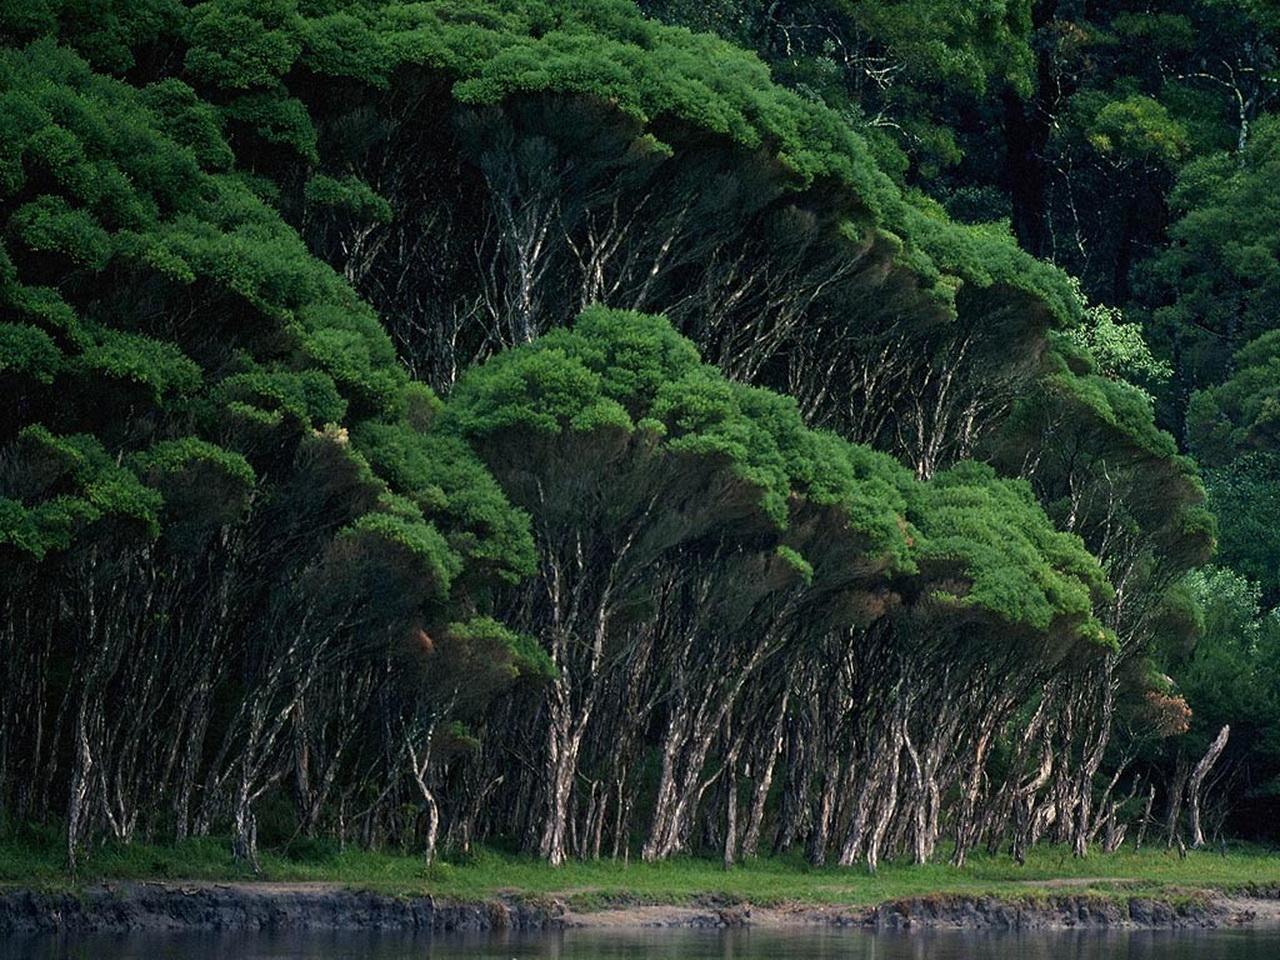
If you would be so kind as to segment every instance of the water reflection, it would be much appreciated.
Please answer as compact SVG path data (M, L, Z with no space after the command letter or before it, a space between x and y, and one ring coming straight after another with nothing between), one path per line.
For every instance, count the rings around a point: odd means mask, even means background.
M0 942L0 960L1260 960L1280 957L1280 930L1160 931L1072 931L981 933L952 931L872 934L857 930L794 930L576 930L534 935L510 933L468 936L333 933L315 934L162 935L13 938Z

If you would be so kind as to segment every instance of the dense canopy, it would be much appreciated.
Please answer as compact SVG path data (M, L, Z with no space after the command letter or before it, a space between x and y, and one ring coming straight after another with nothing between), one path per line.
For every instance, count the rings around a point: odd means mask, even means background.
M0 10L0 821L60 826L70 867L96 842L229 835L237 859L302 836L460 853L475 843L509 843L548 859L715 851L727 861L802 844L811 863L933 858L944 839L958 864L975 845L1120 844L1148 788L1166 800L1168 837L1203 842L1204 778L1187 781L1184 739L1202 752L1208 723L1245 710L1223 692L1223 678L1247 674L1259 700L1275 694L1249 660L1274 642L1275 552L1255 536L1275 485L1278 351L1268 309L1277 259L1269 184L1276 137L1265 82L1234 121L1184 74L1202 44L1263 58L1250 69L1269 78L1273 24L1247 4L1182 0L1165 16L1110 2L1078 24L1054 3L877 2L401 0L36 0ZM1163 51L1159 77L1127 52L1137 37ZM1228 761L1258 777L1277 762L1245 747ZM1224 569L1206 568L1218 531L1210 506L1222 517ZM1275 719L1258 707L1247 726L1259 738ZM1225 641L1239 621L1262 640Z

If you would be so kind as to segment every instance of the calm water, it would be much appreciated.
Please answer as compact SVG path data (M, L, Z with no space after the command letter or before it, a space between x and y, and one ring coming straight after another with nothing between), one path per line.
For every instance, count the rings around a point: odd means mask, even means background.
M1142 931L1116 932L971 933L955 932L874 934L858 931L753 931L734 930L570 931L538 935L454 936L419 937L396 934L326 934L286 935L83 937L64 939L46 937L0 940L0 960L318 960L582 960L1277 960L1280 956L1280 931L1231 930L1178 933Z

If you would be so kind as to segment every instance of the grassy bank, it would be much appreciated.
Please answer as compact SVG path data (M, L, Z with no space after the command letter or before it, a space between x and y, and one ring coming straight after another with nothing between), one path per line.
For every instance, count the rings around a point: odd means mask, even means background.
M941 863L927 865L885 864L875 877L858 868L811 868L797 857L750 861L726 872L714 860L684 859L658 864L604 861L551 868L535 860L489 851L427 868L419 857L352 850L341 851L326 844L311 843L263 853L261 880L283 882L316 881L393 893L428 893L475 901L507 893L564 898L581 910L621 903L680 904L713 898L767 905L787 902L858 905L911 896L952 893L1021 896L1065 888L1078 893L1184 896L1206 889L1232 889L1251 884L1280 885L1280 855L1257 847L1235 847L1227 852L1192 852L1184 859L1159 847L1076 860L1063 848L1037 848L1021 868L1005 856L975 855L963 870ZM200 839L167 846L102 847L92 852L82 870L80 882L117 879L234 881L256 879L230 858L228 841ZM59 847L48 838L30 837L0 842L0 884L59 888L71 883L62 868Z

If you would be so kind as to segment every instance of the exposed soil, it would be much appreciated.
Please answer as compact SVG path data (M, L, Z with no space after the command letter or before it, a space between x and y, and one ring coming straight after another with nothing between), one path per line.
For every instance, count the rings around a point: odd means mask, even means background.
M1208 894L1201 897L1183 897L1173 900L1136 897L1126 899L1092 895L1025 898L981 897L946 895L895 900L874 907L798 904L764 907L741 905L726 907L678 907L645 905L614 907L599 911L567 911L557 921L557 925L591 927L727 927L746 926L768 928L800 926L855 927L874 929L1060 929L1086 927L1169 928L1280 924L1280 900L1238 897L1229 898Z
M1280 925L1280 891L1260 890L1231 896L1204 892L1162 898L1109 896L1091 893L1031 894L1025 897L983 897L952 895L907 898L869 907L799 904L764 907L710 901L689 906L635 904L614 906L599 911L571 910L556 898L530 899L512 895L471 903L424 896L398 896L354 890L328 883L142 883L99 884L72 893L14 889L0 893L0 932L94 932L248 930L445 930L538 929L565 927L775 927L811 925L880 929L1129 927L1134 928L1210 927L1236 925ZM1041 888L1072 888L1116 881L1075 878L1038 883Z
M1016 881L1024 886L1051 889L1099 886L1112 886L1136 883L1141 882L1133 878L1099 877L1064 877L1045 880L1030 880Z

